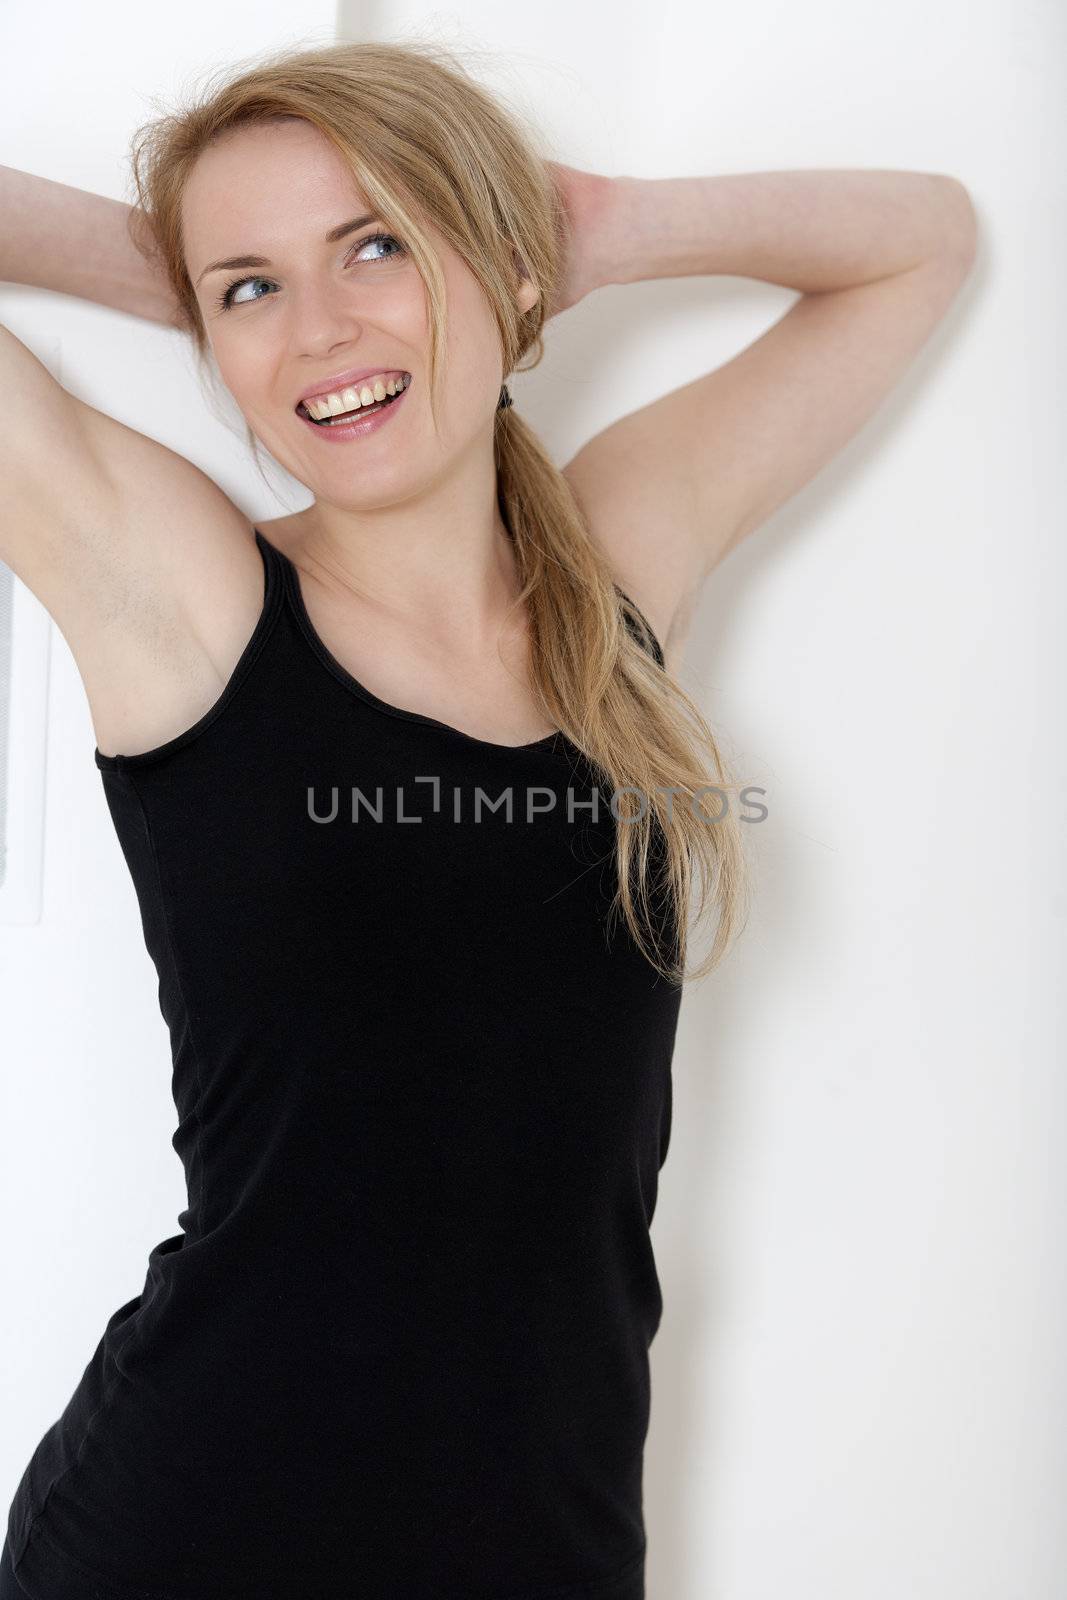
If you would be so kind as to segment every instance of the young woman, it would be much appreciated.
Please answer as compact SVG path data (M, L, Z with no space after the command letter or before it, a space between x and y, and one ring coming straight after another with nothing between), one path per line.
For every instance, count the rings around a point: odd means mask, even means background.
M959 182L934 174L823 172L673 180L606 179L542 160L514 119L439 49L360 43L275 56L145 129L134 143L135 209L4 170L0 273L82 295L182 328L217 369L257 440L313 494L307 510L256 525L189 461L68 395L9 332L0 337L0 375L14 398L0 440L6 503L0 554L48 608L73 650L90 702L104 791L135 887L173 1049L178 1151L189 1181L181 1233L152 1250L142 1291L114 1313L62 1416L45 1432L14 1494L0 1572L0 1600L352 1600L638 1600L644 1594L643 1449L649 1414L649 1349L663 1306L648 1234L670 1129L670 1067L683 979L712 969L743 922L744 876L735 794L706 721L671 676L699 590L718 560L816 472L871 414L950 305L974 255L974 214ZM602 283L713 272L748 273L801 291L790 313L728 365L615 422L558 471L510 402L506 376L541 359L544 321ZM693 871L718 922L709 962L685 971Z

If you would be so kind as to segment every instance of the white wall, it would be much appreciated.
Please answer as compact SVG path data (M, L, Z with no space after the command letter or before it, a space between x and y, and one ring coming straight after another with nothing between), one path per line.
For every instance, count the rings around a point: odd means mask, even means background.
M799 167L886 166L956 173L972 190L984 229L981 261L962 295L898 390L834 464L722 564L707 588L684 671L746 780L767 786L770 819L748 832L759 897L747 935L726 968L686 998L675 1066L675 1125L653 1230L667 1307L653 1351L653 1414L645 1469L649 1600L1058 1600L1067 1574L1063 1247L1058 1234L1066 1121L1057 979L1064 952L1063 748L1057 699L1064 507L1054 448L1064 439L1061 136L1066 20L1047 0L1001 7L756 2L725 15L693 3L673 6L341 7L346 32L431 35L492 52L486 78L546 126L559 159L611 173L657 176ZM0 931L2 1272L13 1302L2 1322L0 1491L12 1491L31 1448L63 1405L111 1312L142 1283L145 1257L185 1204L172 1135L167 1043L132 892L103 801L82 684L61 636L53 629L43 920ZM66 0L43 11L7 10L0 26L0 160L125 199L123 153L134 125L207 65L331 31L332 6L216 5L188 0L180 14L113 2L104 16ZM550 325L545 363L512 389L561 462L613 418L726 360L786 309L791 292L737 279L688 280L606 289ZM240 442L208 414L180 336L62 297L3 287L0 317L32 346L58 334L70 388L197 460L254 516L279 515Z

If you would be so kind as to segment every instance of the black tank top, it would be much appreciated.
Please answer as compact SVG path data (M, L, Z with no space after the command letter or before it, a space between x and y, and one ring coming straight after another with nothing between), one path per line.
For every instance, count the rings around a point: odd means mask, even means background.
M340 666L311 627L294 565L257 530L265 577L264 610L219 700L188 730L147 753L94 757L136 896L172 1047L177 1150L189 1188L179 1232L151 1249L143 1289L114 1312L67 1406L39 1443L16 1491L7 1526L16 1575L32 1600L579 1600L641 1600L644 1594L643 1453L650 1403L648 1351L663 1309L649 1232L671 1124L671 1063L681 991L653 971L621 921L605 922L615 882L611 789L562 732L518 748L490 743L376 698Z

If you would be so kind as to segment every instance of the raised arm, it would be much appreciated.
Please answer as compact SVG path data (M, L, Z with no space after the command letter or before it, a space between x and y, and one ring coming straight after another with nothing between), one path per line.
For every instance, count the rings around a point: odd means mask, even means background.
M148 465L163 448L71 395L14 333L0 325L0 381L13 401L0 434L0 468L5 488L0 520L0 555L64 629L71 612L83 603L89 577L113 564L122 518L123 489L138 465ZM176 305L163 279L136 244L144 218L127 205L6 166L0 166L0 280L67 293L171 325Z
M160 555L151 548L159 516L148 516L144 500L170 484L191 510L202 501L226 518L225 494L183 457L70 394L16 335L0 325L0 382L13 399L0 434L0 477L5 485L0 517L0 556L55 618L69 642L95 625L102 610L113 611L115 593L129 590L132 571L141 569L146 582ZM0 279L75 295L175 327L176 300L136 241L144 238L142 214L127 205L0 165Z
M211 688L212 673L198 637L204 595L232 590L243 566L255 585L259 560L246 519L211 478L178 453L70 394L16 335L0 324L0 383L11 400L0 435L0 557L49 612L72 650L89 697L97 734L125 748L160 727L179 723L190 683ZM129 206L0 166L0 279L68 293L176 327L170 293L133 240L139 222Z
M142 213L131 205L0 164L0 280L57 291L118 309L175 328L177 305L164 274L138 246L149 247Z
M581 219L573 253L578 287L651 278L733 274L795 288L800 297L764 334L723 365L618 419L586 443L564 471L620 581L649 618L671 660L677 659L703 583L717 563L823 468L877 410L945 314L972 268L977 248L976 214L965 185L950 175L892 170L828 169L677 178L610 180L614 203L599 197L590 209L585 188L569 184L566 209Z

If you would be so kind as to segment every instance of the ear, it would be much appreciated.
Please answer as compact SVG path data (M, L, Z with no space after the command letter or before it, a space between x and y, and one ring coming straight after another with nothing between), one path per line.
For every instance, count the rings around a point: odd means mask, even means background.
M516 295L517 302L521 311L525 313L535 305L540 297L540 291L532 280L525 263L517 249L513 247L513 259L520 281L520 285Z

